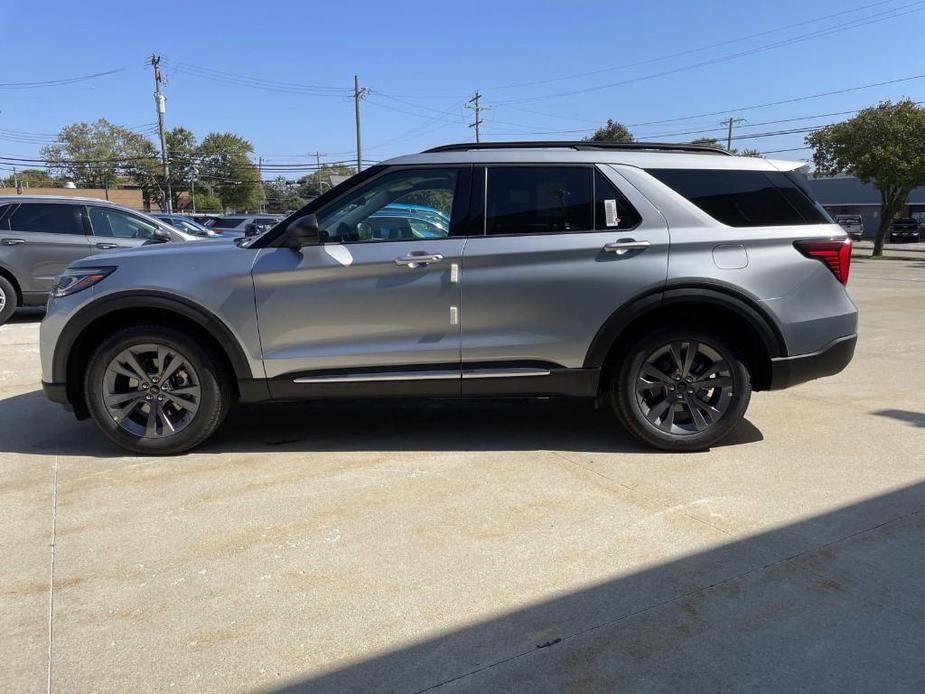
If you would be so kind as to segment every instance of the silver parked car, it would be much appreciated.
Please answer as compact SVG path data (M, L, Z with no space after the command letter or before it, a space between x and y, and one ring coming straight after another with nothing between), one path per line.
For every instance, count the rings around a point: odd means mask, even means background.
M846 291L852 243L813 198L794 163L732 156L722 150L699 146L579 142L455 144L387 161L337 185L264 235L230 244L208 242L99 256L74 263L56 285L41 331L42 376L47 396L95 422L106 436L129 451L146 454L176 453L200 444L218 428L232 402L380 396L456 397L573 396L606 401L631 434L654 447L678 451L702 449L720 441L741 421L753 390L773 390L839 372L851 361L856 341L857 312ZM446 217L446 229L420 236L374 232L390 210L416 206Z
M173 241L189 241L194 237L136 211L100 199L62 196L0 196L0 325L7 321L18 306L43 306L57 277L73 261L109 250L135 247L145 244Z

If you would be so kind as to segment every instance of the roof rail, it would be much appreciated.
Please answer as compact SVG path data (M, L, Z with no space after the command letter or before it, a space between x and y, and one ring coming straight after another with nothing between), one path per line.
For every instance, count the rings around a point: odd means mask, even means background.
M448 144L428 149L423 153L458 152L477 150L518 149L538 149L553 148L572 149L577 151L594 150L644 151L733 155L729 151L717 146L681 143L643 142L578 141L517 141L513 142L492 142Z

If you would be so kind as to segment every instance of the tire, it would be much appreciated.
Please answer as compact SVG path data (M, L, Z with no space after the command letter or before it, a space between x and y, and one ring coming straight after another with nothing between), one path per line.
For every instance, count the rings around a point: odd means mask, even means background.
M95 423L108 438L124 449L143 455L170 455L189 450L204 442L221 424L231 404L232 392L230 377L219 358L179 330L164 325L137 325L118 330L106 338L94 351L87 365L84 385L87 407ZM161 378L166 369L167 379Z
M10 319L17 308L17 295L15 289L9 281L4 277L0 275L0 325L4 324Z
M630 344L613 370L609 385L611 403L617 417L627 430L642 442L661 450L681 452L703 450L719 442L739 424L748 406L751 393L750 375L738 350L718 331L687 324L647 332Z

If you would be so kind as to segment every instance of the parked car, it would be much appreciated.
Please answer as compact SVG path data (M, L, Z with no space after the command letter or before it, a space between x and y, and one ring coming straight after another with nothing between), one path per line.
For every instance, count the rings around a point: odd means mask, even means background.
M914 242L919 241L920 237L918 220L911 218L898 218L891 223L889 233L889 242L896 242L902 241L906 242Z
M860 240L863 236L864 229L862 215L835 215L835 221L844 228L848 235L853 240Z
M282 217L270 215L230 215L217 218L213 221L205 224L210 229L228 237L241 237L247 235L256 235L258 227L269 228L281 221ZM248 234L248 227L250 227L250 234Z
M192 218L182 215L162 213L156 213L151 215L153 217L191 235L201 238L217 239L224 238L221 234L208 228Z
M0 196L0 326L8 320L18 306L44 306L57 276L73 261L108 250L135 247L145 244L170 241L189 241L194 237L139 212L98 199L62 196Z
M813 198L796 162L738 157L718 148L676 144L571 142L567 143L484 143L446 146L378 164L334 187L265 234L233 244L204 243L106 255L75 262L56 285L40 332L43 386L48 397L93 420L106 437L129 451L145 454L173 454L201 444L219 427L232 402L397 396L437 397L574 396L608 403L627 430L650 446L679 452L702 449L720 441L741 422L753 390L774 390L839 372L851 361L856 341L857 312L846 291L852 243ZM439 234L410 238L362 238L361 227L390 216L397 206L438 199L450 211L448 227Z

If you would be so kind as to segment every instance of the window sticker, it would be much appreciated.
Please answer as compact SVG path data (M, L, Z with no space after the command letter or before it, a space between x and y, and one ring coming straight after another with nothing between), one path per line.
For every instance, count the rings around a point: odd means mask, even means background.
M604 199L605 221L606 226L611 227L618 226L620 223L620 219L618 213L617 200L613 199Z

